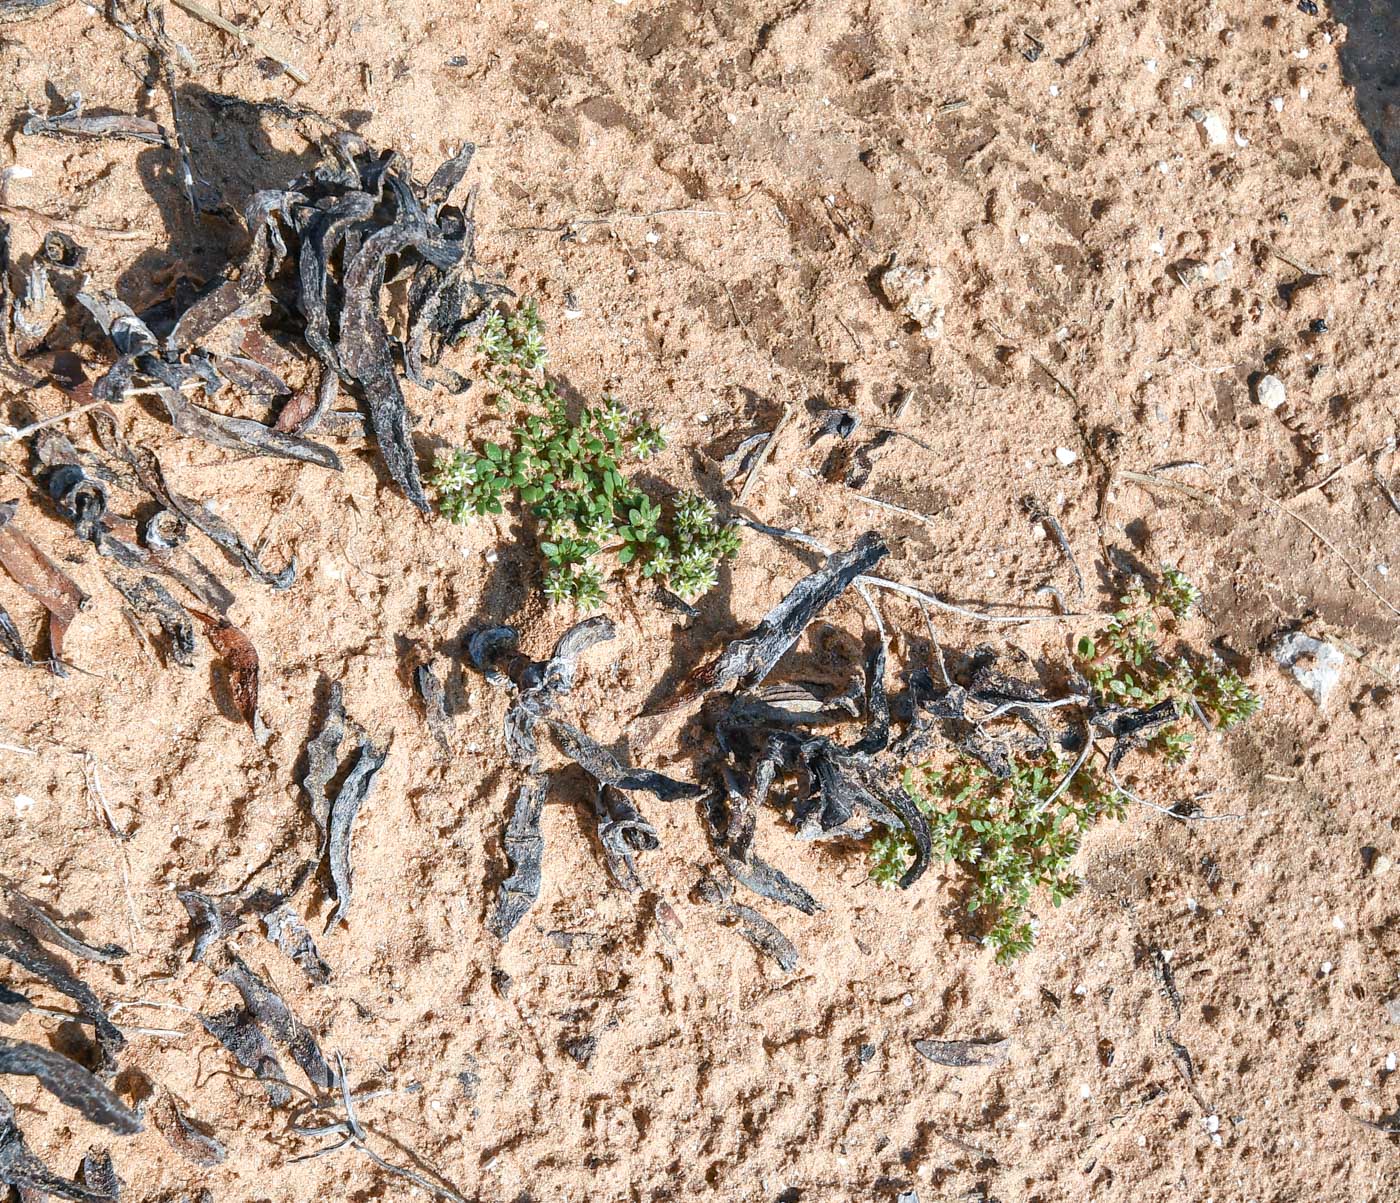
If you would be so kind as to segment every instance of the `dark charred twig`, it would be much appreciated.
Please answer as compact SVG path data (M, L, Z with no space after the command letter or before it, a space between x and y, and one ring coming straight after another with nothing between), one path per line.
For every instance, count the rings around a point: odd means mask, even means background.
M0 1075L26 1075L34 1077L61 1102L81 1112L85 1117L118 1133L131 1134L142 1131L141 1121L102 1081L77 1063L49 1049L27 1043L0 1037Z
M999 615L978 612L946 601L927 591L882 577L863 574L856 579L858 583L899 593L940 610L956 614L972 620L995 625L1064 620L1095 616L1081 613L1030 613ZM749 528L772 537L797 543L825 555L833 555L833 549L816 539L803 533L778 527L741 517L739 521Z

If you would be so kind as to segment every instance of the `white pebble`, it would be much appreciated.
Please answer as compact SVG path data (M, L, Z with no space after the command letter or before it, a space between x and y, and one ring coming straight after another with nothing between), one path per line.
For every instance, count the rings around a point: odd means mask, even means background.
M1092 1098L1092 1089L1087 1085L1081 1085L1080 1090L1080 1094L1081 1098L1087 1100Z
M1158 65L1156 59L1149 59L1145 61L1144 65L1147 71L1154 73L1157 71Z
M1257 401L1271 410L1276 410L1286 402L1286 389L1283 383L1278 377L1269 374L1261 377L1256 384L1255 393Z
M1285 104L1285 99L1281 96L1275 96L1269 100L1270 106L1277 112L1282 112Z
M1060 93L1060 89L1058 85L1053 84L1049 86L1049 94L1053 97L1058 97Z
M1220 1120L1218 1115L1213 1114L1206 1117L1203 1121L1206 1130L1209 1134L1213 1135L1219 1132L1220 1128Z
M1299 90L1299 96L1301 101L1307 101L1310 97L1310 88L1306 86L1302 86Z
M645 236L645 241L650 244L654 245L659 242L659 235L654 232L648 232Z
M1197 110L1192 111L1193 118L1197 124L1201 136L1206 145L1222 146L1228 143L1229 133L1225 121L1218 112L1211 110Z
M1250 143L1249 139L1237 130L1234 134L1234 140L1237 146L1241 148L1247 147Z
M1334 966L1330 961L1326 961L1321 964L1320 969L1323 976L1329 975L1332 971Z
M1393 1052L1389 1052L1385 1059L1385 1068L1387 1072L1395 1072L1397 1068L1397 1055Z
M915 1000L912 994L907 993L901 997L901 1004L906 1008L912 1008Z
M1339 916L1334 916L1332 920L1332 925L1339 931L1344 931L1346 926L1345 920Z
M485 561L489 564L495 564L499 558L498 554L494 549L485 553Z
M14 797L14 805L17 816L24 816L37 804L33 798L23 794L19 794Z
M1067 467L1072 465L1077 461L1078 457L1074 451L1064 447L1057 447L1055 450L1055 457L1061 465Z
M31 178L34 174L32 169L24 166L14 165L4 169L3 173L0 173L0 178L6 180Z

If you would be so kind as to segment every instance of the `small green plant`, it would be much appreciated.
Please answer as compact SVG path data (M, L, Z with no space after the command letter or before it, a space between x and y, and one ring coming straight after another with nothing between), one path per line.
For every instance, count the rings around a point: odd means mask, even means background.
M1009 775L1000 779L975 760L962 755L945 769L924 765L906 770L905 787L930 820L934 856L962 866L973 880L967 909L992 916L984 941L1002 964L1033 946L1036 926L1030 909L1037 890L1045 889L1056 906L1076 892L1079 882L1071 864L1085 833L1103 818L1122 818L1128 799L1100 764L1088 758L1067 781L1073 765L1054 745L1041 754L1013 756ZM1159 729L1147 747L1175 766L1187 759L1195 737L1181 721L1198 710L1224 729L1244 721L1258 711L1260 700L1234 671L1181 649L1170 659L1160 650L1159 612L1166 611L1168 626L1187 618L1199 604L1200 592L1176 569L1165 569L1161 586L1151 594L1138 582L1120 598L1120 606L1098 637L1081 639L1076 650L1080 668L1091 688L1090 712L1117 705L1141 709L1172 699L1179 719ZM869 847L870 878L881 886L894 887L914 857L908 834L881 830Z
M1034 942L1035 924L1029 913L1034 890L1044 887L1056 907L1076 892L1080 883L1070 864L1085 834L1101 817L1121 818L1127 801L1094 770L1085 765L1063 789L1059 788L1072 764L1052 750L1039 757L1014 759L1010 776L999 779L978 763L964 756L942 771L926 765L906 771L904 785L930 820L934 856L967 867L973 879L968 912L990 914L993 922L984 939L1003 964L1029 949ZM883 886L894 886L913 855L906 836L885 832L872 851L871 878Z
M1165 656L1158 641L1165 629L1159 624L1160 610L1168 611L1168 628L1189 617L1199 604L1201 593L1179 570L1167 567L1155 594L1136 581L1119 600L1119 608L1096 638L1082 637L1076 646L1077 659L1094 693L1102 702L1136 706L1153 705L1172 697L1183 719L1197 709L1225 730L1250 718L1259 709L1260 701L1235 671L1213 659L1204 659L1181 646L1173 658ZM1156 742L1174 764L1184 759L1191 742L1191 735L1171 726L1159 734Z
M634 415L609 396L571 416L567 404L543 372L547 351L536 307L528 300L509 316L493 309L484 322L477 346L498 405L514 421L507 439L441 453L430 481L436 492L440 511L454 522L467 522L472 516L499 513L512 494L529 507L536 521L538 550L548 566L543 591L553 603L571 602L586 611L597 609L605 598L604 556L613 555L618 566L634 566L645 578L655 578L689 601L716 585L719 563L737 554L740 539L734 525L722 522L713 503L693 494L676 493L659 505L625 476L620 465L629 458L644 461L666 446L661 428Z

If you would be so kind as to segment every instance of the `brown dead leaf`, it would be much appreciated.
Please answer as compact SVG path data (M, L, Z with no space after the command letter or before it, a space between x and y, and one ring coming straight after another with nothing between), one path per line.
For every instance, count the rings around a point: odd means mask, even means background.
M78 610L84 608L89 600L72 579L59 569L33 541L12 523L19 502L0 503L0 566L28 593L43 605L49 614L49 630L51 654L55 663L63 660L63 638Z
M259 660L255 647L243 631L226 619L213 617L191 608L190 613L204 625L209 640L227 666L232 697L239 713L252 728L257 729L259 674Z

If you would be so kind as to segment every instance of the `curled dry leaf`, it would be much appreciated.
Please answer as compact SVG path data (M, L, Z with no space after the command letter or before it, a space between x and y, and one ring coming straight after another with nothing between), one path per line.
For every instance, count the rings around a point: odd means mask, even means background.
M64 1178L50 1169L30 1151L16 1122L14 1107L4 1094L0 1092L0 1185L14 1186L22 1203L43 1203L50 1197L70 1200L76 1203L111 1203L116 1196L85 1184Z
M970 1040L937 1040L923 1039L912 1042L915 1050L926 1059L940 1065L959 1068L1002 1065L1010 1056L1011 1040L996 1038L982 1038Z
M262 1030L286 1049L314 1086L328 1090L335 1086L335 1076L329 1067L313 1034L297 1017L275 989L234 953L228 953L228 965L220 975L221 980L234 986L241 996L244 1004Z
M231 695L240 715L256 731L258 719L259 659L253 644L244 633L225 618L214 618L195 609L189 612L204 625L207 636L227 667Z
M541 886L541 874L544 843L540 824L544 800L550 783L548 777L531 775L520 788L503 839L504 848L513 872L500 884L495 906L488 924L490 930L499 940L506 938L537 899Z
M343 920L350 906L353 886L353 869L351 861L351 845L354 823L363 804L368 797L380 771L387 760L387 752L379 750L368 738L361 738L356 760L331 806L327 848L327 856L336 906L326 925L327 930Z
M80 1169L80 1177L83 1185L89 1189L101 1193L104 1197L115 1201L119 1200L122 1186L109 1151L93 1147L82 1158Z
M0 895L9 918L36 938L57 946L80 959L110 964L116 963L128 956L127 950L114 943L91 945L51 916L44 907L8 882L0 880Z
M339 747L344 737L346 718L343 700L343 685L339 682L333 682L330 687L326 713L322 725L306 746L306 772L301 782L320 838L318 856L323 856L328 838L331 801L326 789L337 771Z
M784 972L790 972L798 965L799 957L796 948L780 929L759 912L743 904L734 902L732 886L707 875L695 886L698 897L714 906L722 922L732 923L753 946L776 962Z
M423 705L425 716L429 730L438 748L440 757L445 760L449 758L451 753L450 735L452 722L447 710L444 686L431 664L423 663L415 667L413 679L416 691Z
M9 959L71 999L86 1018L93 1024L106 1060L111 1061L114 1052L125 1046L125 1038L112 1022L95 993L75 975L64 960L42 946L30 932L7 918L0 918L0 956Z
M309 980L318 985L324 985L331 979L331 968L320 954L311 934L298 915L293 912L289 906L284 904L266 913L263 918L267 938L299 966Z
M751 634L732 641L720 655L696 671L669 709L677 708L695 697L736 684L747 689L759 685L817 615L889 552L879 535L871 531L861 536L849 551L833 553L821 567L801 580L762 620Z
M249 1011L240 1006L211 1016L199 1015L202 1025L245 1067L264 1083L270 1105L276 1107L285 1105L292 1098L284 1072L267 1038Z
M63 642L68 628L79 610L85 607L89 599L69 576L60 570L48 557L13 521L18 505L17 500L0 504L0 564L16 583L43 606L49 615L49 637L51 653L56 667L63 658Z
M165 636L170 657L182 667L192 667L194 663L194 632L189 612L154 578L146 576L133 580L114 572L107 577L137 614L154 618Z
M74 93L68 99L69 108L64 112L48 116L32 113L21 128L21 133L26 136L75 137L91 139L113 139L137 141L152 145L170 146L170 139L162 127L155 122L145 118L123 114L85 115L82 93Z
M133 1134L144 1130L141 1121L101 1080L77 1063L48 1048L0 1037L0 1075L25 1075L34 1077L61 1102L83 1114L89 1120L121 1134Z
M165 1089L150 1109L150 1113L153 1124L173 1149L191 1163L207 1168L220 1164L225 1160L227 1152L222 1143L186 1116L172 1093Z

